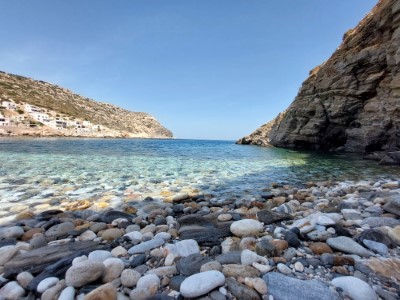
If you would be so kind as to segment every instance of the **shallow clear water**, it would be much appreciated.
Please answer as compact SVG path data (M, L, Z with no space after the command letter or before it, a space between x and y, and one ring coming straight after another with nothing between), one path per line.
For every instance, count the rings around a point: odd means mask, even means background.
M3 210L7 211L15 202L24 203L32 207L44 202L51 203L51 199L58 199L52 203L83 199L98 200L105 196L115 202L131 199L142 199L147 196L161 198L175 193L196 191L221 197L241 196L252 193L259 193L271 182L283 182L297 185L310 180L356 180L386 177L399 177L400 168L379 166L374 162L362 160L356 155L331 155L319 153L296 151L274 148L263 148L252 146L240 146L228 141L172 140L74 139L45 138L41 139L17 138L2 138L0 142L0 203Z

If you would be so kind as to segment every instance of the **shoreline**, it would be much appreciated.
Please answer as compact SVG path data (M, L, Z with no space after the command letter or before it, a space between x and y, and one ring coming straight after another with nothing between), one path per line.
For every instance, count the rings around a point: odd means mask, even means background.
M400 290L400 274L396 268L400 268L400 181L391 179L376 181L310 182L303 188L273 184L252 201L244 199L209 199L204 195L175 194L163 202L149 198L130 202L118 208L92 209L85 200L74 201L62 210L49 210L36 213L20 212L17 221L0 227L1 247L1 271L0 295L29 295L33 298L52 299L61 294L68 299L75 299L70 295L76 295L78 299L94 299L105 292L112 299L147 299L163 293L162 299L176 299L179 295L190 298L208 295L209 299L262 299L288 297L303 299L342 299L345 294L352 296L361 293L367 299L395 299ZM216 276L214 281L209 280L210 276ZM53 254L56 249L62 257L58 255ZM92 271L87 275L84 269ZM38 254L42 258L38 264ZM78 276L81 271L86 276Z

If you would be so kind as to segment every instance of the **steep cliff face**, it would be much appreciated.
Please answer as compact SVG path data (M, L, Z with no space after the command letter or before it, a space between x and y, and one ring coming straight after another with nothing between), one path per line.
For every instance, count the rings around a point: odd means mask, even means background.
M0 72L0 100L11 100L17 103L24 102L60 113L71 117L78 118L92 122L94 124L102 125L113 130L121 132L115 136L158 138L168 138L173 136L172 132L167 129L163 126L152 116L146 113L140 112L132 112L107 103L98 102L88 98L83 97L64 88L42 81L35 80L21 76Z
M400 0L381 0L371 12L360 22L356 28L348 31L344 36L342 44L326 62L311 71L309 77L303 84L296 98L289 108L268 126L265 125L249 136L241 139L237 143L248 144L274 145L279 147L333 150L340 149L352 152L362 152L367 153L379 151L387 152L400 150Z

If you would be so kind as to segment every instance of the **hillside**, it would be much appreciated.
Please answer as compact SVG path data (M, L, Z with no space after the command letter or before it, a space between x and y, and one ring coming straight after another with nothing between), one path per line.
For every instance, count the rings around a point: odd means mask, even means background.
M94 124L99 125L116 133L116 136L159 138L169 138L173 136L172 132L164 127L153 117L147 113L139 112L132 112L107 103L99 102L81 96L61 87L43 81L39 81L16 75L0 72L0 100L11 100L17 104L22 103L26 103L67 116L70 118L88 121Z
M310 75L303 84L296 98L287 110L269 126L264 126L252 134L237 141L242 144L271 145L279 147L303 149L341 150L352 152L360 152L378 159L383 159L382 163L391 163L400 162L400 108L400 2L396 0L381 0L365 18L354 28L345 33L342 44L326 62L310 71Z

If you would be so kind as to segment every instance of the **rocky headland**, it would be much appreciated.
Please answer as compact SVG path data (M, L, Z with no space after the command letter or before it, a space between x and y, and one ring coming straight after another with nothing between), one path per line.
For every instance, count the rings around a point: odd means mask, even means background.
M237 143L300 149L342 150L350 152L360 152L388 164L400 162L400 25L400 3L396 0L381 0L365 18L354 28L344 34L342 44L326 62L310 71L310 75L303 84L297 96L289 108L274 120L261 127L253 133L239 140Z
M170 138L174 135L152 116L146 113L129 111L107 103L99 102L81 96L61 87L45 82L3 72L0 72L0 136L35 136L89 137L162 138Z
M0 228L0 299L108 299L238 299L242 300L251 299L351 299L355 300L398 299L400 290L400 188L398 179L357 182L308 182L303 189L274 183L258 195L254 201L220 199L207 195L176 194L161 202L151 198L123 203L119 208L100 209L87 200L72 201L64 210L54 209L34 213L28 209L17 214L15 220Z

